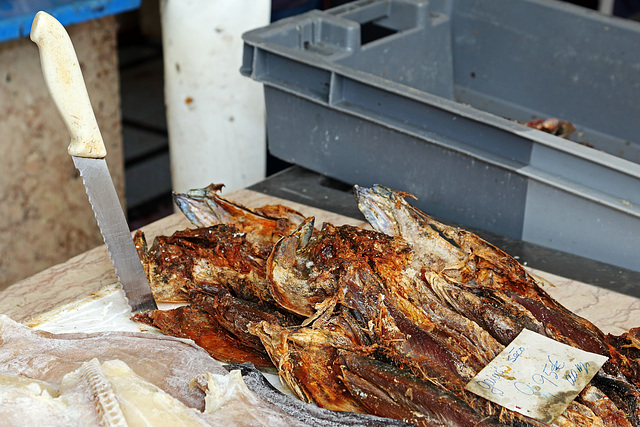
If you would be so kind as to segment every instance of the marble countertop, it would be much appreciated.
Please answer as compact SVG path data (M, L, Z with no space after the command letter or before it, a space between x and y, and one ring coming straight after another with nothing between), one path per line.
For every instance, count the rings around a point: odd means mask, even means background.
M19 322L25 322L60 305L74 301L117 281L105 247L99 246L60 264L25 279L10 286L0 293L0 312ZM625 332L631 328L640 326L640 299L538 270L529 268L531 273L544 281L543 288L563 305L575 313L589 320L606 333L619 334ZM229 199L251 207L256 207L268 204L284 203L308 216L315 216L318 223L325 222L363 226L367 225L359 220L249 190L242 190L223 195ZM190 223L182 214L176 213L142 228L150 243L156 235L165 235L189 227Z

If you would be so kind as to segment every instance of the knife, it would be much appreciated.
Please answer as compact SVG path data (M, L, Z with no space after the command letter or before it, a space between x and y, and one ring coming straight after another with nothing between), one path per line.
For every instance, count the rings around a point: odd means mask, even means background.
M30 39L38 45L44 78L50 93L67 127L71 137L68 151L83 180L86 191L119 281L123 287L133 314L143 311L157 309L150 286L141 263L107 166L105 158L106 150L90 101L74 48L66 31L59 21L45 12L41 11L36 14L31 30Z

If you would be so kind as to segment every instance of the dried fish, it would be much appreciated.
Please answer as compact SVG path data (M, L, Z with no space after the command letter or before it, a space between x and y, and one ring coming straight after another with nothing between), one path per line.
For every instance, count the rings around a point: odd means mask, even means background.
M84 407L88 409L81 415L80 423L86 425L95 425L119 427L127 427L128 423L119 404L114 388L101 369L100 362L94 358L84 363L75 371L69 373L63 377L60 386L59 393L69 402L69 406L77 409Z
M213 425L215 421L221 421L216 417L212 417L195 409L188 407L158 387L138 375L125 363L120 360L109 360L96 367L92 367L93 375L102 377L104 382L110 389L116 398L111 407L121 412L126 421L123 425L138 426L173 425L178 426L204 426Z
M45 425L50 426L62 426L77 425L115 427L162 425L202 426L215 424L205 420L207 416L194 409L189 408L154 385L138 376L121 360L112 360L100 364L96 358L83 363L75 370L64 375L54 395L39 389L33 381L26 389L14 386L8 389L0 388L0 412L3 416L1 422L3 426Z
M573 133L576 129L574 125L570 121L559 120L555 118L549 118L547 119L540 119L532 120L524 124L529 127L564 138L568 139Z
M222 184L212 184L204 188L191 190L185 194L178 194L174 193L173 198L175 203L182 212L196 227L203 228L218 224L234 224L240 227L243 232L258 236L258 241L265 242L270 237L271 245L281 237L293 231L305 218L301 213L282 205L269 205L256 209L251 209L223 198L218 195L223 186Z
M192 291L190 295L190 304L169 310L158 310L135 314L133 320L152 326L169 335L191 339L217 360L224 362L244 363L249 361L262 369L272 369L273 365L259 339L248 332L247 325L251 322L263 320L286 326L299 324L303 319L288 313L279 311L276 307L268 303L258 303L235 297L222 285L211 283L201 285L199 290Z
M306 239L304 226L277 244L268 264L272 286L279 288L279 293L291 299L276 298L279 304L289 310L309 315L314 314L318 304L335 295L339 304L357 313L361 320L361 329L370 329L370 338L396 358L398 363L412 366L428 375L441 378L451 386L455 383L460 388L501 351L503 347L479 326L441 304L435 299L424 309L417 307L406 297L420 279L416 271L410 268L411 253L405 242L380 233L348 226L336 227L325 224L320 232Z
M612 355L616 363L627 378L637 386L640 386L640 328L634 328L629 331L618 336L610 334L606 335L606 341L611 348L615 349Z
M601 390L605 391L618 408L624 408L628 420L638 426L638 408L633 402L638 396L638 390L625 379L616 363L615 348L607 344L601 331L590 322L576 315L561 305L547 294L517 261L499 249L470 232L443 224L434 220L408 203L405 199L409 194L391 190L382 186L375 186L370 189L356 187L355 191L361 210L374 229L381 230L402 238L412 245L416 261L423 264L422 270L424 280L443 302L485 329L502 344L506 344L525 327L567 344L592 352L612 357L598 374ZM593 415L576 402L567 412L565 419L573 422ZM456 258L467 262L455 265ZM624 388L623 396L614 390ZM611 387L613 381L617 386Z
M182 306L169 310L158 310L136 314L133 319L139 322L155 327L165 334L177 337L191 339L199 346L208 352L210 356L221 362L233 362L237 363L250 362L263 369L273 369L273 364L264 350L258 350L253 347L248 347L239 342L237 338L226 330L215 317L197 307L187 306Z
M319 232L313 233L313 218L309 218L292 234L280 240L275 246L267 262L267 270L271 292L277 304L290 312L305 316L312 316L316 311L316 305L333 296L338 289L338 279L342 271L350 263L360 261L370 263L384 275L399 275L411 255L409 246L405 242L375 231L362 229L347 225L338 227L325 223Z
M265 322L261 322L255 325L250 325L250 331L260 337L272 360L277 367L280 377L299 398L306 402L313 402L323 408L340 411L363 413L367 412L346 389L340 379L341 373L340 365L337 355L337 343L331 333L325 330L306 328L285 328Z
M258 427L267 426L302 427L306 425L277 406L259 396L247 387L239 370L231 370L228 375L218 375L206 373L193 382L206 392L206 405L205 414L214 416L209 425L253 426Z
M264 377L260 371L250 364L243 364L239 365L225 365L226 370L236 370L241 373L247 387L264 400L271 403L307 426L316 427L334 426L339 427L398 426L398 427L411 425L397 419L383 418L374 415L334 411L323 409L314 404L306 403L289 395L284 394L271 385Z
M186 426L224 425L247 426L295 426L320 425L332 417L324 412L314 418L314 409L300 408L301 414L291 415L248 389L238 371L229 373L195 346L175 339L134 333L54 334L35 331L14 322L5 316L0 316L0 370L5 373L0 374L0 423L4 426L41 425L56 426L81 425L101 425L106 427L167 425ZM164 389L145 379L159 375L164 378ZM363 417L357 425L369 425L364 421L378 421L378 425L388 425L373 417ZM198 399L181 398L184 390L197 392ZM97 358L88 359L96 352L105 360L101 364ZM127 359L136 366L137 372L124 362L120 358ZM163 364L170 361L180 366L167 367ZM23 348L29 348L33 353L25 356ZM41 379L30 378L29 374L37 374ZM353 418L337 416L336 420ZM148 338L155 342L148 347ZM297 405L288 405L289 412ZM390 425L402 425L391 420ZM331 425L352 425L337 423Z
M264 303L260 304L234 297L228 292L224 290L218 290L214 295L204 292L193 292L191 299L191 306L196 307L205 312L217 320L222 327L229 333L234 336L239 343L256 350L265 351L258 337L248 332L248 323L263 321L284 326L293 326L299 324L303 320L299 317L280 312L275 306Z
M382 186L375 186L370 189L356 188L356 193L361 210L375 229L387 230L393 235L401 237L411 244L424 269L443 273L449 279L465 286L449 287L449 296L444 292L439 293L464 316L467 304L459 305L455 301L469 302L469 298L450 295L456 292L472 292L478 295L485 295L494 300L493 306L503 308L502 314L511 319L505 324L496 324L497 327L510 328L508 324L512 322L539 332L559 341L596 353L609 356L603 333L591 323L569 311L548 295L515 259L476 235L467 231L440 223L409 204L405 199L408 194L394 191ZM456 259L465 259L465 263L455 265L450 261L452 253L456 254ZM510 338L513 332L506 334L494 330L494 337ZM431 274L427 279L438 277ZM491 325L485 322L486 327Z
M612 375L601 369L592 380L592 384L604 393L614 404L618 408L623 411L629 422L634 426L640 426L640 394L637 388L632 385L623 375Z
M221 374L203 373L193 381L203 390L205 406L203 411L190 408L158 387L138 375L125 363L117 359L99 363L96 358L81 364L79 368L66 374L61 381L59 389L51 395L35 381L20 379L7 387L0 382L0 411L3 426L43 425L51 426L92 425L109 427L144 426L212 426L223 425L246 426L302 426L306 425L250 391L246 386L239 371ZM46 390L51 390L52 386L48 384ZM15 386L21 382L23 387Z
M594 325L571 312L550 297L515 259L472 233L437 222L404 200L411 195L379 186L369 189L355 188L358 204L375 230L325 224L316 231L314 221L287 209L268 207L250 210L218 197L219 185L178 197L185 213L197 226L209 226L177 235L178 240L163 243L168 249L175 242L181 254L196 260L188 269L190 283L182 286L190 307L163 313L150 313L144 316L167 332L202 340L213 322L225 335L227 342L268 355L284 383L304 402L313 402L326 409L394 417L417 425L542 425L536 421L505 409L465 390L465 385L525 328L588 351L612 357L587 388L555 422L555 426L632 424L639 425L640 416L636 350L629 347L636 335L606 338ZM224 360L238 359L242 353L229 350Z
M592 385L588 385L579 395L579 401L592 410L594 414L599 416L605 426L616 427L631 427L632 425L630 421L626 418L625 413L614 404L609 397L605 395L602 391Z
M352 395L356 397L369 412L392 418L401 419L415 425L426 426L493 426L498 425L497 421L481 416L462 401L451 394L428 381L422 380L406 372L374 359L353 352L339 351L340 356L344 364L342 368L343 374L343 381Z
M69 404L63 399L58 399L59 395L57 388L46 382L8 374L0 374L0 423L7 427L17 427L41 425L45 419L49 426L60 426L79 425L81 407L74 413L68 413Z
M205 228L191 229L176 232L170 236L157 236L151 248L147 249L144 243L138 243L138 246L144 248L142 257L152 289L157 300L163 302L189 302L189 292L209 283L222 284L242 298L255 301L273 301L268 289L264 264L269 252L250 243L246 234L234 225L222 224ZM142 233L138 232L135 239L139 242L144 240Z
M251 301L263 301L272 302L273 298L269 292L264 265L275 244L279 239L293 231L305 219L298 211L279 205L267 206L253 210L227 200L217 194L223 186L213 184L203 189L192 190L186 194L174 194L174 199L181 210L198 228L179 231L170 236L157 236L150 248L142 232L138 230L134 239L156 300L160 302L184 303L189 301L189 292L207 283L223 284L238 297Z
M390 236L401 237L412 246L414 253L414 265L419 270L424 268L440 272L456 280L465 282L476 275L476 267L473 259L463 250L442 237L440 233L430 225L425 214L406 202L405 197L412 197L409 193L398 192L379 185L370 188L354 187L354 192L356 196L359 208L367 220L374 229Z

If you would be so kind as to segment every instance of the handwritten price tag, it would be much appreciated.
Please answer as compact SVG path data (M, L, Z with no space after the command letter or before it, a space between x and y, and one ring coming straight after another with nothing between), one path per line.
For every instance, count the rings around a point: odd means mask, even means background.
M550 423L565 410L606 361L607 357L577 349L525 329L493 360L467 384L466 389L504 407L546 423Z

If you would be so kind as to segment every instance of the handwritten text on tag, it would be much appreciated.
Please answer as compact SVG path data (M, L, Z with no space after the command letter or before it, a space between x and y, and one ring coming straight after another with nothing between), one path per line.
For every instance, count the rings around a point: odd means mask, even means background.
M588 383L606 361L607 357L577 349L525 329L493 360L467 384L466 389L509 409L543 422L549 423L562 413Z

